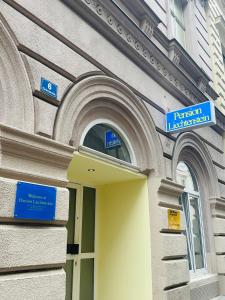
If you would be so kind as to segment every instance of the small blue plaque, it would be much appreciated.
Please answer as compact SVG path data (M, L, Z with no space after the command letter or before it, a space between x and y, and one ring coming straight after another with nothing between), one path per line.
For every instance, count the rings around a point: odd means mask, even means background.
M50 81L46 79L42 78L41 77L41 81L40 90L49 96L54 98L57 99L57 96L58 86Z
M56 199L56 188L47 186L34 184L25 182L18 182L17 185L14 215L15 218L23 219L42 220L46 220L51 221L55 219Z
M108 149L113 148L119 146L121 146L121 142L120 140L115 133L114 133L110 130L108 131L106 131L105 136L105 148Z

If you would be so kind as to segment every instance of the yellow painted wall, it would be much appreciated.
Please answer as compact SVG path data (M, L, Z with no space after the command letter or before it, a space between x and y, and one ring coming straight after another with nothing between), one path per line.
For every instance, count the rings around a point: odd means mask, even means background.
M147 181L145 178L141 180L137 180L101 186L97 188L96 219L96 300L150 300L152 292L151 281L150 240L149 211Z

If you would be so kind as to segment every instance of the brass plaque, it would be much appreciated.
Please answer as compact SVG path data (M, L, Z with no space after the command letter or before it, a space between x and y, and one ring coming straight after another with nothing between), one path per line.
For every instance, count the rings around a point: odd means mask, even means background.
M176 210L170 209L168 209L168 228L170 229L177 230L181 230L180 213L181 212Z

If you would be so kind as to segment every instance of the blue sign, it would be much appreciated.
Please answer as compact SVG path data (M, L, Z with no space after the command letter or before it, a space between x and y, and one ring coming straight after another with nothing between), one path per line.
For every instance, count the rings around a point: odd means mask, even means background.
M210 101L209 101L201 103L178 110L166 113L166 131L169 132L176 132L188 130L198 127L208 126L217 124L216 123L215 114L215 109L214 104Z
M15 218L23 219L42 220L46 220L50 221L55 219L56 199L56 188L52 187L34 184L23 182L18 182L17 185L14 215Z
M49 96L54 98L57 99L57 94L58 86L55 84L51 82L50 81L43 78L41 78L41 81L40 90Z
M113 148L117 146L121 146L121 144L120 140L115 133L114 133L110 130L108 131L106 131L105 136L105 148L108 149Z

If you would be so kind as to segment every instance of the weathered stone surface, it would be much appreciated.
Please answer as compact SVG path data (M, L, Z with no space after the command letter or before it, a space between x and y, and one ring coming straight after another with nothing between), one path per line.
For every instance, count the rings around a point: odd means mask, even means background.
M65 227L56 227L34 226L30 227L26 226L4 225L0 225L0 272L6 272L21 269L28 269L43 268L44 266L57 265L61 265L65 263L66 257L66 246L67 232Z
M163 258L167 258L179 256L183 256L187 255L187 246L186 237L182 234L169 234L163 233L162 236L162 256Z
M225 236L216 236L215 239L215 244L216 252L219 253L225 253Z
M34 96L35 116L36 116L35 121L35 133L43 135L48 137L52 137L53 133L54 124L55 118L57 111L57 107L43 101L35 97Z
M188 261L185 259L181 259L183 260L178 260L164 261L163 264L163 268L162 273L159 278L159 280L163 280L163 283L164 287L168 287L182 283L185 283L189 281L189 274Z
M218 273L223 274L225 274L225 255L217 255L217 259Z
M217 218L213 218L213 225L214 233L217 234L224 234L225 232L225 219Z
M166 298L165 296L165 299L168 300L189 300L190 298L190 290L188 286L187 285L167 291L165 291Z
M0 275L0 299L3 300L65 300L65 273L61 268L60 270L48 271L35 272L21 273L7 275Z

